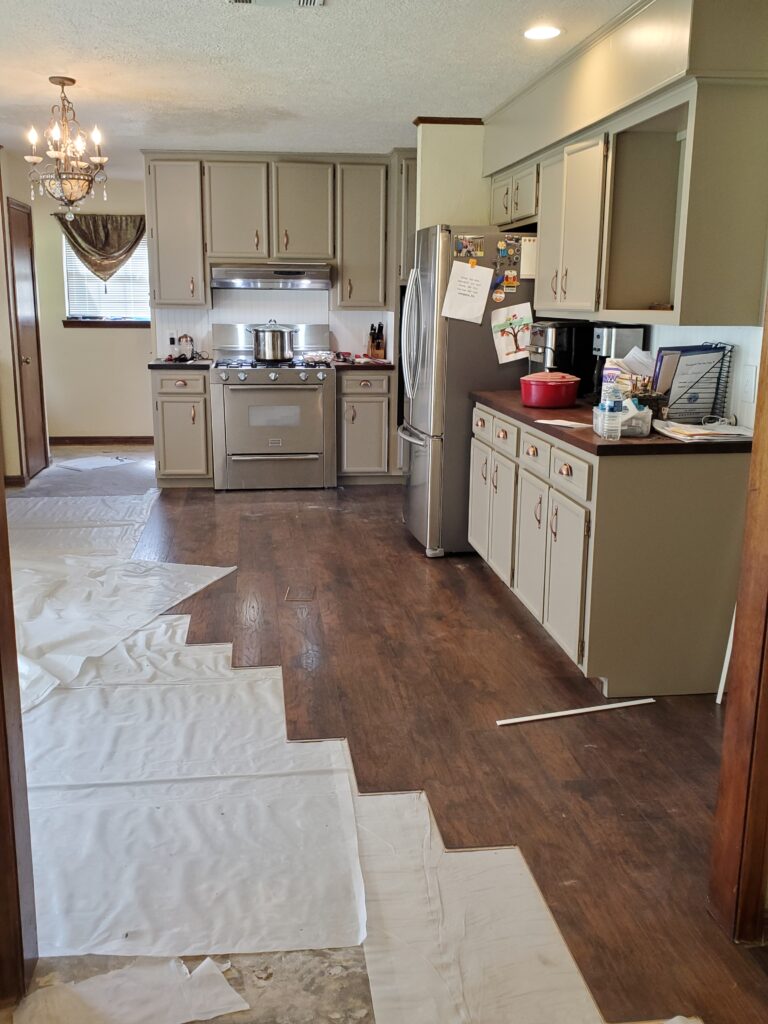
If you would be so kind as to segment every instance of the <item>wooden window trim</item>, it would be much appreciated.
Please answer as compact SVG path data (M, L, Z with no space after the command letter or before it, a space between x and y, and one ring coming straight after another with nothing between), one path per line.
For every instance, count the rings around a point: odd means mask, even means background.
M122 320L118 321L112 320L65 318L61 321L64 328L83 328L88 329L92 328L107 329L149 329L151 326L151 321L137 320Z

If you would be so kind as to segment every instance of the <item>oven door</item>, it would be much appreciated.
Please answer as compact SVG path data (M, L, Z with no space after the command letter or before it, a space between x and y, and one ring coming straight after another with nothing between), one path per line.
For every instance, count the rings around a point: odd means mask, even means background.
M225 426L227 455L248 455L261 454L270 455L323 453L323 397L321 385L247 385L225 387Z

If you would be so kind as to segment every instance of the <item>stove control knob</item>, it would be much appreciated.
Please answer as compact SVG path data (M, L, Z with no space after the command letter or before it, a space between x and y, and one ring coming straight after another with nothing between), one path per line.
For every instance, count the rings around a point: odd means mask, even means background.
M306 382L309 378L309 374L307 373L302 371L299 375L300 380Z
M327 378L327 374L323 372L318 372L317 374L317 378L319 381L323 381Z
M227 381L229 378L229 374L226 372L220 372L219 376L222 381Z
M241 372L238 373L238 379L241 381L246 381L248 377L247 373L241 371Z
M279 377L278 373L274 371L273 371L268 374L269 380L273 381L277 381Z

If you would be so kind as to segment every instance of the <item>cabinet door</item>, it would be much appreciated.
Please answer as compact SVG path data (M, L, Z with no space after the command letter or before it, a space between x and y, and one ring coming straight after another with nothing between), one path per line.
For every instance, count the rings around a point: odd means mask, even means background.
M491 223L497 225L509 222L512 216L511 211L512 177L508 172L494 177L491 183Z
M417 192L416 187L417 160L412 158L406 158L400 162L400 186L401 190L399 268L398 275L401 284L407 283L410 272L414 265L415 259L416 205Z
M517 523L515 553L514 590L517 596L540 621L543 617L546 563L549 486L522 469L519 473Z
M580 661L584 602L588 511L552 489L551 494L548 525L548 559L546 596L543 621L545 627L575 662Z
M515 522L516 468L515 463L493 452L491 459L490 478L490 520L487 561L507 586L511 586L513 561L513 543Z
M560 308L577 311L594 311L598 304L597 290L600 266L606 159L604 135L565 148L563 228L560 282Z
M160 398L156 400L155 423L156 448L159 476L204 477L209 475L207 412L206 398Z
M535 216L537 212L537 165L534 165L514 174L511 197L512 219L521 219Z
M338 307L376 308L384 305L385 298L386 193L387 171L386 165L368 164L340 164L337 168L337 211L338 269L337 302Z
M198 161L152 161L148 168L149 197L151 204L152 218L150 242L153 259L153 300L157 305L196 306L205 305L206 301L203 249L201 166Z
M556 308L559 303L559 282L562 233L564 160L561 153L551 159L541 163L540 170L538 233L537 244L537 265L534 300L536 310Z
M280 161L272 164L272 254L278 256L299 259L331 259L334 254L333 186L334 168L333 164Z
M388 397L367 396L365 397L344 397L340 400L341 410L341 473L383 473L387 471L388 438Z
M209 257L222 258L268 257L267 181L268 177L268 164L263 162L222 162L205 163L204 168L206 187L206 243Z
M487 559L489 539L491 450L488 446L475 438L471 440L468 541L482 558Z

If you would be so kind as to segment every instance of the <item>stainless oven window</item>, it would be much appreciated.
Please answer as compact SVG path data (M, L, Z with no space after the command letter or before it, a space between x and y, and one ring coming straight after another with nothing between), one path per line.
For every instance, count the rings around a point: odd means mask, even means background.
M301 408L298 404L268 406L252 404L248 411L249 424L253 427L298 427L301 422Z
M249 455L273 453L276 448L285 453L306 454L323 452L323 393L321 387L305 386L231 386L225 389L224 404L226 447L227 455Z

